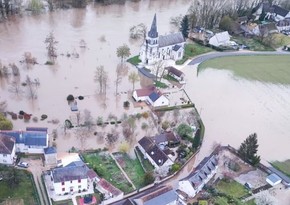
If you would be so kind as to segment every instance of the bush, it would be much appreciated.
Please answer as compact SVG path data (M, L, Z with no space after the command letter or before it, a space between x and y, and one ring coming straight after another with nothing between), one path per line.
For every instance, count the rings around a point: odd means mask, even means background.
M168 121L164 121L162 124L162 128L163 130L167 130L169 128L170 124Z
M4 115L0 113L0 130L11 130L13 129L13 125L11 121L4 117Z
M125 101L123 104L124 108L128 108L130 106L130 102L129 101Z
M192 134L193 132L190 126L184 123L180 124L177 128L177 131L178 135L182 137L183 139L192 140Z
M67 101L70 102L75 100L73 99L75 99L73 95L71 95L71 94L67 96Z
M146 119L150 116L149 115L148 112L143 112L142 115L143 118Z

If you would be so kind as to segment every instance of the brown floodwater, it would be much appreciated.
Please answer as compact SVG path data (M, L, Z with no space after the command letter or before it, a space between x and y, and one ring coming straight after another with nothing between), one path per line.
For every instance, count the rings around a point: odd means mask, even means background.
M145 23L149 28L154 14L157 13L158 28L159 34L171 33L170 17L185 13L189 6L190 0L142 0L136 3L128 1L125 5L115 5L105 6L91 4L85 9L78 9L62 10L36 16L24 16L0 24L0 58L3 64L15 63L19 66L21 74L20 82L24 82L27 75L32 79L39 79L40 85L37 89L37 100L31 100L27 99L27 87L22 87L24 94L19 97L9 91L13 79L11 75L8 80L0 79L0 101L6 100L8 104L7 109L16 113L22 110L40 118L41 114L48 114L48 120L26 123L21 120L13 121L15 129L23 129L27 126L48 126L51 130L55 128L62 130L64 119L75 119L75 114L71 112L66 100L68 94L85 96L84 101L78 101L78 106L81 111L88 109L95 121L98 116L108 117L109 112L119 117L124 113L131 113L142 112L141 108L125 110L122 105L123 101L127 99L127 91L133 88L128 79L125 68L122 81L119 87L120 96L116 97L114 82L116 78L116 69L121 60L116 57L116 48L125 43L129 45L132 55L137 55L142 41L129 41L129 28L140 23ZM207 69L197 77L195 66L189 66L184 69L187 75L187 84L185 88L199 111L206 127L205 139L199 157L201 159L210 153L212 147L215 143L230 144L236 147L251 133L257 132L259 140L259 152L264 160L283 160L289 158L288 146L290 141L290 90L289 86L283 86L250 81L234 77L227 71ZM52 30L58 43L57 50L59 55L55 66L48 66L44 65L47 59L44 41L47 35ZM106 97L97 95L98 89L97 85L94 81L96 67L102 64L109 74L109 83ZM78 142L70 134L64 136L60 131L58 142L58 151L66 151L73 146L78 146ZM23 59L24 52L30 52L37 60L39 64L28 69L18 62ZM99 144L93 139L85 144L89 148L96 148ZM66 56L67 53L79 53L79 58ZM88 48L81 48L79 43L83 39L86 43ZM61 122L57 124L48 123L53 119L57 119ZM127 65L128 72L134 70L133 66ZM138 82L135 87L141 87Z

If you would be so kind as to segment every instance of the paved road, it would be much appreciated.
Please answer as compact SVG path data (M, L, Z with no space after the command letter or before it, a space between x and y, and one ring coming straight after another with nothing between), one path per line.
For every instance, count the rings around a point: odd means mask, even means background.
M221 57L232 56L243 56L262 55L289 55L290 53L290 52L284 51L263 51L265 52L259 51L234 51L232 52L213 52L201 55L193 59L188 65L193 65L201 63L208 60Z

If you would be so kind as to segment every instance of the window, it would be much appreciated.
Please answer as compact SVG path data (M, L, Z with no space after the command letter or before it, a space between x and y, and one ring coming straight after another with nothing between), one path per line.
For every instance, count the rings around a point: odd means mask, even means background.
M81 179L78 179L78 183L81 183Z
M69 182L72 183L72 181Z
M62 185L66 184L64 183L66 182L62 182Z
M3 157L7 157L7 154L3 154Z
M62 191L65 191L65 188L62 188Z

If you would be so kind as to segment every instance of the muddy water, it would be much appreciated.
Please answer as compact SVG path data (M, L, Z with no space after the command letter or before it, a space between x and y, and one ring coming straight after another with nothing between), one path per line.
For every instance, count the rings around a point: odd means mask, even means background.
M225 145L229 144L238 148L241 142L250 134L256 132L258 136L259 145L259 153L264 161L280 159L279 160L289 159L290 155L288 146L290 141L290 86L286 86L270 84L254 81L250 81L233 76L229 71L211 69L207 69L196 77L196 67L190 66L184 69L189 79L187 89L190 96L195 103L197 108L200 113L206 128L205 139L197 162L210 153L212 147L219 143Z
M172 29L169 23L170 17L185 13L188 9L190 0L142 0L137 3L128 1L125 5L112 5L108 6L90 5L85 9L73 9L34 16L26 16L9 21L0 24L0 58L3 64L16 63L21 69L21 77L20 82L25 82L26 76L39 80L40 85L37 89L37 100L27 100L27 88L22 87L25 93L19 98L9 91L10 83L14 80L11 75L8 80L1 80L1 90L0 101L6 100L8 104L7 110L17 113L22 110L39 118L43 114L48 114L48 120L24 123L22 119L13 121L14 129L23 129L27 126L48 126L51 130L57 128L59 132L57 143L58 151L66 151L73 146L80 147L79 141L73 136L73 132L64 135L63 124L65 119L76 120L76 114L70 111L66 98L69 94L86 96L83 101L78 101L78 106L82 116L84 108L90 111L94 121L101 115L105 121L110 112L120 118L124 113L143 112L142 108L125 110L122 103L128 99L127 92L132 89L132 85L128 80L128 72L136 69L129 65L122 70L123 78L118 90L120 94L116 98L115 93L116 68L120 62L116 55L116 48L125 43L129 45L132 55L137 55L142 41L129 41L129 28L140 23L145 23L149 28L156 12L159 34L169 33ZM48 66L44 65L47 59L44 41L47 35L52 30L58 43L57 50L59 55L55 66ZM109 74L109 83L106 96L98 96L98 86L94 81L96 67L102 64ZM38 64L29 69L19 63L25 51L30 53L37 58ZM86 148L95 148L105 145L91 136L86 143ZM78 53L80 58L67 57L67 53ZM86 43L88 48L81 48L79 43L83 39ZM48 123L54 119L60 120L59 124ZM136 83L135 88L141 87ZM100 133L104 130L96 130Z

